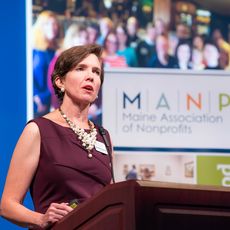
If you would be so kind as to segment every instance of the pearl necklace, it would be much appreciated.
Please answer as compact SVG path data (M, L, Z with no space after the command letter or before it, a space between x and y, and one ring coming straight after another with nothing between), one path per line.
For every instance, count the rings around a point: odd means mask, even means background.
M82 146L88 151L88 158L92 158L93 156L91 152L91 151L94 147L96 142L97 131L95 127L94 126L93 122L89 121L91 120L88 121L90 129L90 132L88 133L82 128L77 127L66 115L62 110L60 107L59 110L62 116L67 123L74 132L78 137L78 139L82 142Z

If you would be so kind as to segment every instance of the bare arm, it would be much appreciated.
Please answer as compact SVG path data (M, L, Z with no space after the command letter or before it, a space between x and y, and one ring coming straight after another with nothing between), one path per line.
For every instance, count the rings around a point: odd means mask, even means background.
M3 194L1 202L1 215L13 222L21 226L28 227L38 226L43 227L47 226L50 223L56 222L73 209L68 206L68 205L64 203L60 204L55 203L51 204L49 208L45 214L38 213L28 209L22 204L26 193L28 190L34 174L37 168L39 160L40 152L40 135L38 127L35 123L29 123L25 128L20 137L14 151L11 161L7 177Z

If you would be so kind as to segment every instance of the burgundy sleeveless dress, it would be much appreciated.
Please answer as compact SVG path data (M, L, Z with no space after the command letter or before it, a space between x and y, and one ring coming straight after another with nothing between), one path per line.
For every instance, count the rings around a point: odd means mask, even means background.
M83 202L94 195L104 187L111 182L111 172L110 159L109 155L104 154L96 150L95 148L92 150L93 158L89 159L86 151L82 146L75 133L70 128L62 126L50 120L42 117L29 121L31 122L35 122L39 127L41 139L40 153L40 157L37 169L33 178L30 188L32 199L35 207L35 211L42 213L45 213L51 203L54 202L58 203L71 201L73 199L78 199L79 203ZM96 141L103 142L103 138L98 132ZM109 141L110 140L108 132L106 130L106 135Z

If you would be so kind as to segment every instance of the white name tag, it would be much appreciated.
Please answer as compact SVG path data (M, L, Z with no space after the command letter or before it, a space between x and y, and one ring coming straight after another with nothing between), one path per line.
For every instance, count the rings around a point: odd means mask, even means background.
M97 141L96 140L95 147L95 148L97 151L107 155L108 154L105 144L101 142Z

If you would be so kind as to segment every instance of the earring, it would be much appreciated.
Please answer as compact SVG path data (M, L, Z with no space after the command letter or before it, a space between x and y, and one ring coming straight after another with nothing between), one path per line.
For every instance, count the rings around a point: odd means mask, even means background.
M61 87L61 92L64 93L65 92L65 88L63 87Z
M96 99L98 99L98 95L97 94Z

